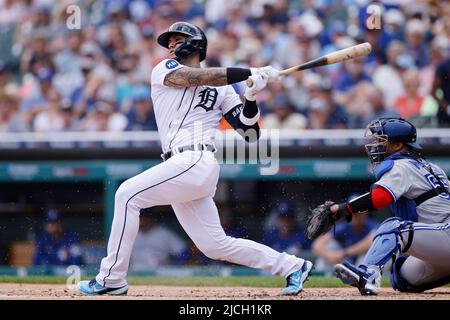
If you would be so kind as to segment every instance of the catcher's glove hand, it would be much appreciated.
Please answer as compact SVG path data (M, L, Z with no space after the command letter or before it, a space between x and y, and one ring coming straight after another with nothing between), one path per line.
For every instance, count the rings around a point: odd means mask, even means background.
M327 201L312 210L311 209L307 218L306 225L306 234L307 238L313 240L322 234L326 232L339 220L340 216L331 212L330 207L336 203L331 201Z

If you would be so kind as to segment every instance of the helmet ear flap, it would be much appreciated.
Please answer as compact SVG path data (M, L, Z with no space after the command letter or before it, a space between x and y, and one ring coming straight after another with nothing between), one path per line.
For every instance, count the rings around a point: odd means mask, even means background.
M192 38L188 38L175 52L175 55L180 58L185 57L186 57L192 54L197 50L198 42Z
M182 58L187 57L194 53L198 51L200 54L200 61L204 60L206 56L206 48L203 43L205 41L202 39L197 39L193 37L189 37L175 52L175 54L178 58Z

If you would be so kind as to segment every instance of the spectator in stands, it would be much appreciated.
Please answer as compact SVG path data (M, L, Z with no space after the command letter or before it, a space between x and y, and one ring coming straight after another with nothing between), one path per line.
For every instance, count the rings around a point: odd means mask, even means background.
M339 74L338 80L335 86L336 94L336 99L339 103L343 104L347 102L347 95L351 89L361 82L366 81L370 82L371 80L370 76L366 74L363 68L363 59L356 59L354 60L350 60L342 64L342 68Z
M331 85L327 80L322 80L319 88L320 92L318 96L310 101L310 105L308 114L309 122L308 124L310 129L343 129L347 128L348 122L348 116L344 108L335 102L333 98Z
M335 264L340 263L345 259L350 261L355 264L358 264L358 259L362 259L372 243L372 239L377 227L377 223L363 214L354 214L350 223L345 221L337 223L334 229L319 237L313 242L312 247L313 253L317 256L316 269L330 270ZM355 194L349 197L350 200L360 196Z
M109 103L103 102L97 102L94 106L92 110L87 114L80 124L83 131L107 131L108 129L109 118L113 111L113 107Z
M329 112L325 103L322 98L313 98L310 102L308 113L308 129L327 129L327 124L329 117Z
M83 32L80 30L74 29L76 30L71 30L66 34L67 38L67 43L65 48L56 54L55 54L53 59L55 66L59 73L77 73L81 71L81 64L82 58L81 47L83 43Z
M431 41L430 52L430 64L424 67L419 70L420 86L420 94L424 96L430 95L432 88L436 67L441 63L448 57L450 56L450 38L442 35L436 37ZM437 114L437 107L436 112Z
M188 0L173 0L172 2L172 6L175 12L178 21L185 21L193 19L199 16L204 16L204 12L203 8L199 5L199 2L196 2Z
M158 224L151 209L142 209L140 214L139 229L131 256L130 261L130 268L135 271L145 271L155 267L169 265L182 265L187 263L190 258L190 252L184 241L176 234L168 228Z
M125 36L122 30L120 25L116 24L110 24L108 31L108 41L104 46L103 51L110 62L111 66L117 71L120 71L119 63L121 58L126 55L127 51L127 43L125 39Z
M14 1L8 0L10 1L2 1L0 4L0 28L4 28L14 24L20 21L26 10L26 5L23 3L18 1Z
M0 120L0 131L15 132L23 132L28 130L23 114L19 112L20 108L19 107L20 99L18 94L13 91L10 94L6 89L4 93L0 93L0 107L2 116L2 120Z
M38 70L42 68L54 70L54 65L52 59L52 53L50 52L49 39L51 35L46 33L41 30L33 30L31 34L31 38L22 56L20 64L20 69L22 74L37 74Z
M127 45L136 45L140 39L140 33L137 25L129 19L129 12L128 7L125 1L120 0L118 1L111 1L107 2L106 9L107 14L106 19L107 23L100 26L97 31L97 37L101 45L105 46L112 37L119 41L123 41ZM120 31L116 30L111 30L120 27ZM116 38L116 36L123 37L122 39ZM111 32L116 33L112 36ZM117 45L120 42L116 42Z
M366 98L366 92L369 90L378 90L369 82L364 81L359 83L350 90L346 96L346 100L344 105L346 106L346 110L349 115L349 120L348 124L349 128L363 128L368 124L363 121L371 116L372 110L372 106L370 102Z
M21 107L21 111L24 115L24 117L26 124L29 128L33 127L34 118L36 114L47 109L49 105L49 99L48 95L53 89L52 81L54 74L53 70L48 68L42 68L37 71L36 77L38 81L38 85L32 94L27 98L22 101Z
M141 73L147 77L146 80L148 83L150 82L149 77L154 66L159 62L158 57L158 50L157 45L158 46L157 42L155 38L155 33L154 28L150 26L147 26L142 29L142 33L141 33L143 40L140 44L139 51L139 56L138 69Z
M402 74L403 85L405 89L405 94L398 97L395 103L395 108L400 114L401 118L407 119L419 116L424 100L424 96L420 95L419 90L420 83L419 74L416 69L409 69Z
M47 102L42 87L49 83L60 95L64 106L74 106L70 109L75 120L83 122L99 101L108 102L127 116L132 104L123 109L123 101L132 100L132 89L136 84L148 82L153 66L164 58L165 52L157 43L154 37L178 20L187 20L202 27L208 34L208 66L238 65L256 67L269 64L281 69L316 58L323 54L364 41L372 43L372 53L365 58L295 74L280 82L296 111L306 116L309 111L309 102L315 98L315 89L310 90L309 75L333 81L333 105L340 105L351 114L362 82L370 82L381 90L386 110L394 110L396 99L406 95L402 80L404 71L414 67L419 69L421 82L420 95L426 98L421 113L433 118L437 115L442 126L450 121L442 95L435 90L445 84L437 83L430 96L435 68L447 58L450 29L449 19L450 5L447 1L434 1L424 4L407 6L384 4L383 29L366 29L368 1L351 1L347 7L327 0L325 5L312 1L300 2L283 0L273 1L232 1L213 0L194 2L186 0L166 1L105 1L104 6L93 5L91 1L80 1L83 27L79 30L66 30L65 25L67 16L65 2L45 1L0 1L0 25L5 29L0 35L0 58L11 66L11 78L21 82L19 103L22 107L12 115L14 119L24 119L26 126L23 130L33 130L33 118L42 102ZM332 120L341 118L333 114L311 111L314 124L310 128L332 128L359 127L339 120L337 127ZM278 113L267 108L275 93L261 93L261 114ZM51 81L41 80L40 70L51 70ZM123 117L114 116L116 131L123 125ZM365 115L359 108L355 118L362 119ZM5 78L0 70L0 92ZM242 94L242 83L233 87Z
M288 202L282 202L275 208L276 220L274 227L273 225L263 234L263 243L280 252L286 252L293 255L299 255L302 250L309 250L310 248L311 242L304 237L304 229L299 224L297 220L297 214L292 203Z
M382 29L383 33L383 37L382 41L383 45L383 48L393 40L401 41L404 37L404 32L405 17L404 13L400 10L396 8L392 8L388 10L383 15L383 27Z
M116 111L111 103L103 101L96 102L92 111L85 117L81 123L81 128L86 131L124 131L128 123L128 120L125 115Z
M397 111L393 110L387 108L384 102L383 95L382 91L376 87L372 85L368 85L365 89L363 96L367 102L363 107L370 108L368 109L372 111L366 115L363 119L363 123L368 123L374 119L388 117L399 117L399 113Z
M11 120L18 108L18 99L12 96L2 92L0 92L0 132L5 132L14 131L12 130L11 129Z
M393 39L388 46L387 51L387 64L383 64L376 68L373 75L373 84L380 89L383 94L384 99L384 103L388 108L392 108L396 99L404 93L403 83L401 77L401 69L399 65L400 60L397 58L406 52L406 46L401 42Z
M288 96L281 94L274 97L272 105L269 105L269 108L272 112L266 116L263 120L263 124L264 128L271 129L304 129L307 125L307 121L306 117L301 114L296 112L294 107L289 100Z
M425 24L420 20L415 18L408 21L406 25L405 31L406 35L407 51L409 55L411 55L417 68L421 68L429 63L429 57L427 47L425 42L426 30Z
M106 61L104 56L98 44L94 42L85 42L81 48L82 57L81 68L84 79L83 84L74 92L71 100L74 107L74 113L77 118L81 119L93 110L97 101L102 100L114 100L115 86L115 75L114 71Z
M37 266L56 266L79 265L82 263L81 258L81 250L77 234L71 231L64 230L61 214L57 211L52 209L46 212L44 220L44 232L38 236L36 242L36 248L33 259L33 264Z
M139 85L133 88L133 104L130 111L127 113L128 123L126 130L134 130L138 131L147 130L157 130L156 120L154 115L153 106L150 93L150 89L148 85Z
M437 115L438 120L440 127L450 127L450 83L449 79L450 71L450 58L449 58L437 66L433 83L432 95L438 102L439 107Z
M64 128L64 122L61 107L61 98L59 94L55 89L51 89L47 94L48 102L48 107L44 110L37 113L34 119L33 124L33 130L37 132L51 132L62 131Z
M11 81L11 73L7 65L4 61L0 60L0 90L1 92L5 90L7 86L12 86L13 84Z
M324 81L321 86L322 92L321 96L322 96L325 102L326 106L329 111L329 118L327 124L327 128L332 129L343 129L347 128L348 124L348 115L344 108L334 99L333 92L333 87L329 81Z

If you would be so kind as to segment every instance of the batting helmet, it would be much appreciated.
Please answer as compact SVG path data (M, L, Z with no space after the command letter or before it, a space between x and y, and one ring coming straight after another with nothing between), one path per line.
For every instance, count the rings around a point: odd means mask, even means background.
M404 144L417 151L423 148L416 142L417 138L417 131L414 125L407 121L401 118L380 118L370 123L367 127L365 137L369 139L369 143L365 145L366 151L373 164L379 163L385 159L386 153L387 142L403 142Z
M202 61L206 58L207 46L207 40L205 35L203 31L198 27L192 24L185 22L176 22L169 27L167 31L163 33L158 37L157 42L162 46L168 48L169 44L169 38L174 34L182 34L188 36L186 40L175 52L175 54L178 59L186 57L198 51L200 54L200 61Z

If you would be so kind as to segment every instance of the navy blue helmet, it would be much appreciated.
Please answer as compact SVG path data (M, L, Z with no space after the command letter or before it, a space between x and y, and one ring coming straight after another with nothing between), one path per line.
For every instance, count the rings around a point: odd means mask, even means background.
M380 118L370 123L367 127L365 137L371 140L365 145L366 151L373 164L377 164L384 160L386 156L386 152L387 142L403 142L414 151L418 151L423 148L416 142L417 138L417 131L414 125L407 121L401 118Z
M182 34L188 36L186 40L175 52L178 61L181 58L187 57L194 53L198 51L200 54L200 61L202 61L206 58L207 46L207 40L205 35L203 31L198 27L192 24L185 22L176 22L171 25L166 32L163 33L158 37L157 42L162 46L168 48L169 44L169 38L174 34Z

